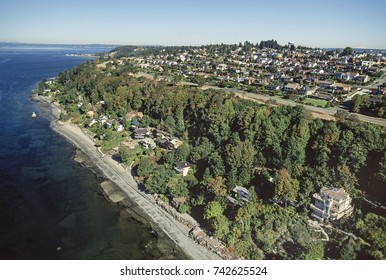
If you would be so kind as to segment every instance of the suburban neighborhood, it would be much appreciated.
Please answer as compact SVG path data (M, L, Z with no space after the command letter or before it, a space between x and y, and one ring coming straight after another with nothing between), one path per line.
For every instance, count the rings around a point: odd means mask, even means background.
M352 100L356 95L366 96L369 107L373 108L371 115L384 117L384 96L386 92L385 74L386 68L386 57L384 53L377 51L354 51L348 47L344 51L336 50L313 49L294 45L291 41L285 46L280 46L276 41L270 40L254 45L248 42L232 45L210 45L199 47L176 47L160 48L156 51L149 50L144 47L132 49L129 53L123 48L110 53L112 67L118 69L127 65L135 65L137 70L157 78L194 86L212 85L222 88L235 88L254 93L260 93L292 100L305 104L326 108L341 105L347 109L353 107L348 107L347 102ZM359 112L359 108L354 108L353 112ZM262 47L269 44L272 48Z

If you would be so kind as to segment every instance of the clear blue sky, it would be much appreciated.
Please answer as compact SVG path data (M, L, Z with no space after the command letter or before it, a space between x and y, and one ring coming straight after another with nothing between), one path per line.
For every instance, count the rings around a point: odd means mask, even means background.
M101 43L124 44L195 45L214 43L236 43L248 40L253 43L269 39L275 39L282 44L292 41L297 45L304 45L314 47L346 47L386 48L386 0L328 0L324 1L300 0L279 0L273 1L261 0L129 0L0 0L0 41L36 43Z

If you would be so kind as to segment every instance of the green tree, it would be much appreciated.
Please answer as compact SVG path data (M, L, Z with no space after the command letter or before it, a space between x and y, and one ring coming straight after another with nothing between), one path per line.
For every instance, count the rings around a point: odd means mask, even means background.
M237 174L236 179L236 183L239 184L244 185L249 183L251 178L251 174L254 166L254 157L256 153L253 146L251 142L247 141L240 141L238 137L233 140L226 147L227 156L226 154L228 168L231 174L232 171Z
M137 167L137 175L140 176L148 177L153 171L154 170L153 163L146 157L142 157Z
M340 186L338 187L342 187L351 195L355 195L357 191L356 192L357 179L354 174L352 174L348 166L344 164L339 166L338 166L337 170L338 180Z
M170 177L171 179L172 175L174 175L170 169L168 169L164 166L157 166L157 167L154 171L147 179L144 185L145 185L146 190L150 193L155 194L153 193L162 194L166 194L168 190L168 186L167 183Z
M351 108L352 112L357 113L360 111L363 101L363 99L362 95L358 94L356 94L352 99L352 106Z
M210 178L208 181L208 186L216 196L226 196L227 194L227 187L225 184L225 180L223 177L219 176L215 177L217 178Z
M208 161L209 165L210 173L213 177L222 176L225 174L225 168L223 160L220 154L216 151L214 152L208 156Z
M209 140L207 137L204 137L200 139L200 144L194 148L191 156L192 158L192 160L198 161L198 160L207 158L213 151L214 149L213 145Z
M188 158L190 154L190 147L187 143L183 143L183 144L179 146L176 150L174 154L174 159L176 162L181 161L186 161Z
M43 81L40 81L38 84L38 94L41 95L44 93L45 86Z
M284 199L284 201L293 202L296 200L299 190L299 181L296 179L292 178L290 174L287 169L283 168L279 170L278 169L276 176L275 198L280 200Z
M187 183L185 182L183 177L176 174L171 175L173 176L169 176L169 178L167 178L166 184L169 194L173 197L187 197L189 196L189 192Z
M167 131L168 132L172 135L174 135L176 130L176 123L174 118L172 118L174 117L170 115L168 116L167 116L164 122L164 126Z
M368 240L373 247L374 248L384 252L386 248L386 230L385 232L386 224L386 218L380 216L373 213L367 213L364 219L359 219L356 224L356 227L365 240Z
M345 56L353 54L353 49L350 47L345 47L345 48L342 53L342 54L340 55Z
M343 244L344 245L339 248L341 248L340 251L341 252L340 259L345 260L353 260L357 259L357 254L360 250L360 244L352 239L349 239L348 241Z
M137 146L136 148L132 149L129 148L124 146L120 146L118 152L120 157L122 161L128 165L132 164L132 162L138 159L142 153L143 152L141 148L142 147Z
M319 260L323 259L324 255L324 246L322 242L320 241L312 241L305 245L304 252L301 254L300 259L307 260Z
M227 236L227 235L229 232L229 221L227 217L222 214L215 217L211 218L211 224L214 230L214 234L217 238L222 239Z
M210 220L211 218L215 218L221 215L223 215L224 208L223 207L218 201L210 201L205 208L204 213L204 217L206 220Z

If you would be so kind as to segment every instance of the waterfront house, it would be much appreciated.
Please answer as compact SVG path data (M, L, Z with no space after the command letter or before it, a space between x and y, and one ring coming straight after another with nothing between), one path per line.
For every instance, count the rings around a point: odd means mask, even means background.
M90 127L96 123L98 123L94 118L90 118L87 122L87 126Z
M310 207L312 211L311 216L317 220L321 222L327 220L334 221L346 216L350 215L353 211L353 207L351 204L352 200L349 194L342 188L335 188L331 189L324 187L320 191L312 196L315 200L314 204L311 204Z

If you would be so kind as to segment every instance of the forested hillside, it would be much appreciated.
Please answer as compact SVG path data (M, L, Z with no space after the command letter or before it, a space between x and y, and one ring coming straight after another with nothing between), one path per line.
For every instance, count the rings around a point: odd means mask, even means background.
M385 130L381 127L353 120L327 121L313 118L303 107L275 106L261 105L224 91L185 87L143 78L134 78L127 67L97 67L98 61L77 66L74 70L61 73L56 82L49 86L52 92L59 90L54 96L65 108L62 118L86 127L92 110L94 120L103 115L124 126L124 131L118 132L114 128L96 124L88 128L95 133L100 145L107 151L117 147L120 159L128 164L134 161L137 174L148 192L161 194L164 200L171 202L173 198L184 197L186 202L178 206L180 212L188 212L225 244L229 252L235 255L253 259L321 259L326 258L345 259L368 258L384 259L385 255L385 212L371 208L363 198L384 203L386 199L386 143ZM357 240L336 230L329 231L329 242L322 241L323 235L307 225L312 195L323 187L344 188L352 197L355 210L352 216L334 223L334 227L358 236ZM130 121L126 115L131 112L142 112L141 127L152 127L183 140L183 144L176 149L145 149L138 147L131 149L118 143L130 137ZM231 204L227 198L235 186L242 186L250 190L251 196L248 202L241 204ZM179 176L173 169L174 163L187 160L192 166L187 177ZM157 143L161 140L154 136Z

